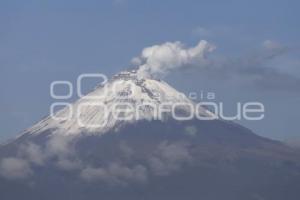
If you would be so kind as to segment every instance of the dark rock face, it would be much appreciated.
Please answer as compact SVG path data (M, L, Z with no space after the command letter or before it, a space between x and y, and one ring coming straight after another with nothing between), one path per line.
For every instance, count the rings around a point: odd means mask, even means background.
M164 122L158 121L141 121L137 123L127 125L101 136L90 136L83 134L70 139L62 138L54 140L50 130L36 136L26 135L11 143L1 147L0 152L1 160L13 157L29 163L31 172L27 177L10 179L8 175L0 177L0 200L28 199L73 199L77 200L94 199L117 200L115 199L130 200L150 199L161 200L201 199L210 200L218 199L227 200L258 200L262 199L283 200L298 200L300 196L300 157L296 151L279 142L267 139L256 135L249 130L236 124L222 121L204 121L194 120L181 122L169 120ZM36 146L35 150L39 149L39 153L31 154L27 152L28 143ZM51 144L62 150L58 152L52 152ZM41 157L41 162L35 158Z

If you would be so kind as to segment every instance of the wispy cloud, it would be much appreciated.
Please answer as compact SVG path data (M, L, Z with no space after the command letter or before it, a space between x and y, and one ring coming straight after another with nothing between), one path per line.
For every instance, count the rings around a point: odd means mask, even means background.
M84 180L89 181L101 181L108 184L113 185L121 185L126 186L128 183L133 182L143 183L147 181L147 175L148 177L147 168L142 165L136 165L132 167L130 167L123 165L119 163L111 163L108 165L109 166L96 168L92 167L88 167L82 170L81 174L80 175Z
M13 179L11 180L20 179L24 179L29 177L33 172L28 161L25 160L20 158L15 158L11 157L9 158L5 158L1 160L0 165L0 174L4 177L8 179Z
M192 157L189 151L189 148L187 143L169 143L166 141L159 144L158 148L154 154L149 160L150 166L153 173L157 175L167 175L171 173L180 169L183 165L192 161Z
M300 85L300 78L284 72L273 66L269 66L269 63L280 57L288 54L292 49L273 40L264 40L255 52L245 52L239 57L231 57L227 55L221 55L215 52L216 46L204 40L202 40L194 47L187 48L180 42L169 42L144 48L140 56L132 59L132 63L137 66L139 75L147 77L148 76L163 77L173 71L191 69L197 70L200 76L208 76L212 78L216 78L226 79L231 81L236 80L240 83L252 84L260 88L280 90L282 89L295 90L299 89Z
M132 60L133 64L138 65L138 74L143 77L152 76L158 77L163 76L174 70L180 69L190 65L201 67L207 65L208 60L207 58L207 54L215 50L215 46L204 40L202 40L194 47L187 48L180 42L167 42L160 45L156 45L149 47L143 49L141 55L137 57Z
M0 160L0 176L8 179L15 180L25 179L35 175L33 169L39 168L47 166L57 170L72 172L76 176L87 182L97 182L113 186L127 186L131 184L146 184L150 176L164 176L174 173L182 168L184 164L190 163L193 159L189 149L189 144L184 142L170 142L164 141L154 146L148 153L144 155L143 159L136 160L136 152L133 147L121 140L118 152L120 153L112 159L102 160L101 163L87 161L77 152L75 147L76 139L73 137L64 137L57 135L52 135L49 141L43 146L32 143L23 144L15 157L8 157Z
M212 61L210 67L203 69L200 74L208 74L213 77L216 76L226 79L233 80L237 80L241 83L248 83L260 88L265 89L280 90L282 89L287 90L295 90L299 89L300 83L300 78L289 74L279 70L275 67L269 64L276 59L289 53L291 49L277 42L269 40L267 40L262 43L261 48L254 52L250 53L245 53L241 56L237 58L234 58L226 56L222 60L217 57Z
M192 32L193 35L204 38L207 37L213 36L214 35L212 30L207 29L209 28L201 27L196 27Z

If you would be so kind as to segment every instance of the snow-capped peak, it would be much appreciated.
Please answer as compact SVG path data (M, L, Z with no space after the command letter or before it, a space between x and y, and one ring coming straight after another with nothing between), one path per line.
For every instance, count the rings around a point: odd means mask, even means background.
M183 94L179 92L170 86L165 82L161 80L139 78L135 70L131 71L124 71L114 76L106 83L95 88L95 90L70 105L55 113L55 115L47 117L26 131L27 133L34 134L38 134L51 129L54 133L68 135L72 135L80 133L92 133L102 134L112 129L117 128L127 123L133 123L139 120L151 120L156 119L163 120L163 118L159 118L157 112L156 108L163 104L172 104L176 103L195 104ZM210 113L203 108L200 112L204 115L208 115Z

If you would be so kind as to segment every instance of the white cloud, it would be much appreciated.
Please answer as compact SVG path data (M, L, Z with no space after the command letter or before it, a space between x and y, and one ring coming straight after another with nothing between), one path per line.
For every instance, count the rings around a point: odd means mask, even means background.
M197 131L198 131L196 126L191 126L193 125L189 126L186 126L184 132L186 134L190 136L196 136L197 135Z
M270 50L275 50L283 48L281 44L275 41L269 40L265 40L262 45L265 49Z
M84 169L83 169L80 176L81 176L81 178L87 181L95 181L99 180L104 181L110 181L110 176L107 172L106 169L100 168L88 167Z
M45 147L32 143L28 143L21 145L15 158L9 158L14 159L15 163L16 161L20 161L26 162L29 168L32 165L44 166L47 161L56 157L54 165L60 169L65 170L75 170L81 168L82 164L75 155L75 151L74 147L71 142L72 142L73 137L69 137L54 135L49 138L49 141L46 142ZM4 161L6 162L5 157Z
M149 163L152 171L154 174L164 176L164 175L168 175L173 172L179 170L184 164L189 163L192 161L192 157L188 149L188 144L186 143L174 143L170 144L167 142L161 142L163 143L159 144L158 149L153 156L149 159Z
M47 143L46 148L46 152L47 156L51 156L65 157L70 155L74 153L74 150L71 144L73 137L68 136L54 135L53 135Z
M125 186L134 183L142 184L148 181L149 174L150 169L153 175L162 176L170 174L181 169L183 165L192 161L192 157L189 151L189 144L182 142L171 143L165 142L160 143L150 154L146 155L143 163L136 163L133 157L135 153L133 149L125 142L121 141L119 145L121 158L127 158L124 160L106 162L95 166L85 162L76 154L71 138L53 136L46 144L44 148L41 146L31 143L21 146L16 157L3 158L0 163L0 175L9 179L23 179L28 177L33 174L32 166L37 165L41 168L47 164L62 170L73 171L84 180L88 182L101 182L110 185Z
M266 40L261 44L261 48L253 52L247 52L238 58L225 55L213 55L213 57L208 57L209 54L214 51L215 46L202 39L195 47L186 48L181 42L168 42L158 45L151 46L143 49L141 55L132 59L132 63L137 67L139 76L144 77L148 77L161 78L174 70L192 68L199 71L199 75L212 77L215 76L219 79L227 79L232 82L236 82L240 85L249 84L262 89L276 90L287 89L291 91L299 89L300 78L292 74L285 73L286 66L280 67L274 67L274 60L277 59L291 51L291 48L287 47L276 41L270 40ZM200 27L198 31L205 33L206 29Z
M215 49L215 46L211 44L204 40L201 40L195 47L187 48L180 42L169 42L159 45L155 45L150 47L144 48L140 56L133 59L134 64L142 63L138 67L138 74L143 77L154 76L163 76L173 70L179 69L188 66L202 67L208 64L207 54L211 52Z
M0 164L0 174L4 177L8 179L23 179L29 177L32 173L32 171L29 164L26 160L15 158L3 158Z
M80 169L82 166L82 164L80 160L74 159L60 158L57 162L56 164L58 168L62 169L63 170L69 171L76 170Z
M81 174L81 178L87 181L91 182L95 181L99 181L103 182L107 184L116 185L126 185L130 182L138 182L142 183L147 181L147 168L141 165L136 165L130 168L130 167L117 163L112 163L106 167L102 167L98 168L88 167L82 170Z
M37 165L43 165L46 158L46 156L42 150L40 146L32 143L28 143L28 144L21 146L19 151L21 155L21 157L25 157L28 161Z
M126 142L122 141L122 143L121 141L119 147L121 151L126 158L128 158L132 157L133 153L134 155L134 150L129 146L128 145Z

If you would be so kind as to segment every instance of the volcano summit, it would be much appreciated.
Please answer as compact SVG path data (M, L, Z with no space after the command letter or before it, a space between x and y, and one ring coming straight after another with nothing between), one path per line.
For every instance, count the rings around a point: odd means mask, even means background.
M120 73L104 84L99 86L90 93L24 131L19 137L0 147L0 200L29 199L69 199L82 200L86 199L127 200L153 199L157 200L198 199L213 200L217 199L230 200L242 200L279 199L298 200L300 183L300 165L299 152L279 142L256 135L252 131L237 124L219 119L209 120L200 120L193 118L181 121L169 117L175 112L186 116L188 112L187 104L196 105L190 99L161 80L139 78L134 71ZM163 115L159 115L156 108L173 104L182 105L172 109L164 109ZM213 117L212 113L200 105L197 110L201 116ZM139 115L132 115L132 110Z

